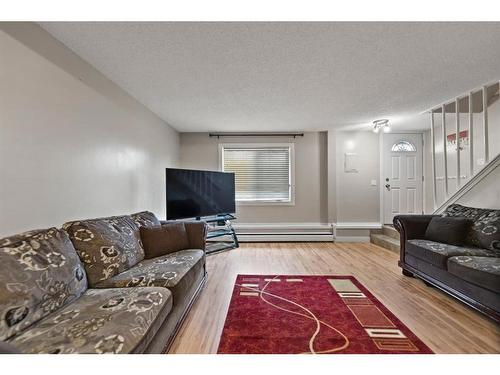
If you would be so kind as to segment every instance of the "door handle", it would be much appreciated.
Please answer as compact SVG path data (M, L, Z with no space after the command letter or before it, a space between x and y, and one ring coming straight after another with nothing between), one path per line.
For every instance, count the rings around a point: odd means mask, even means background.
M391 188L390 184L386 184L385 187L389 192L391 189Z

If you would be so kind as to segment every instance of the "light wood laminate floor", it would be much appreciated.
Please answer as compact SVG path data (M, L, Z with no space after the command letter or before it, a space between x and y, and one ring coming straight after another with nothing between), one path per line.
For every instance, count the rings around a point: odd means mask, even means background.
M398 255L375 245L366 243L267 243L251 244L244 244L238 249L207 256L208 279L205 287L186 319L170 350L170 353L216 353L230 300L232 288L237 274L286 274L309 275L353 275L422 340L436 353L500 353L500 330L497 324L436 289L427 286L420 280L403 276L397 265Z

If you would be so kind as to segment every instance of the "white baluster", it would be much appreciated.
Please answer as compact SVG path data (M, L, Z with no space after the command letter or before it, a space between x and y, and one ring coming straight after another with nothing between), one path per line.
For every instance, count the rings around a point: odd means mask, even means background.
M442 105L442 123L443 145L443 152L444 168L444 172L445 194L445 201L448 197L448 181L447 160L447 145L446 124L446 114L445 105Z
M437 205L437 190L436 177L435 148L435 129L434 116L434 112L435 111L431 110L431 135L432 153L431 155L432 159L432 163L433 185L433 197L434 209L436 209Z
M487 99L487 87L483 86L482 92L483 104L483 117L484 135L484 139L485 161L485 165L488 164L489 160L489 151L488 130L488 121L487 104L488 106Z
M468 126L469 150L469 165L470 169L469 174L469 179L470 177L471 179L474 174L474 160L473 151L474 147L473 136L473 94L471 91L469 94L469 108L468 113L469 117Z
M456 152L456 171L457 189L457 191L461 184L460 173L460 121L459 98L456 98L455 102L455 106L456 112L455 110L456 118L456 147L457 145Z

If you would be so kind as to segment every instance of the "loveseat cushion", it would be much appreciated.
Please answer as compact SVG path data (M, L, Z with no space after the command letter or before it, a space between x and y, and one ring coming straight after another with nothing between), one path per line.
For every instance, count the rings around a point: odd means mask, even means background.
M448 260L448 271L452 274L471 283L490 290L497 293L500 293L500 258L481 257L473 256L458 256L452 257Z
M24 332L8 342L24 353L123 353L141 352L161 325L172 308L172 299L170 291L164 288L123 288L121 289L89 289L80 298L58 311L53 313L36 323Z
M491 251L485 249L472 247L462 247L435 242L428 240L415 239L413 240L408 240L406 246L406 252L411 255L427 262L433 265L446 270L447 268L447 261L449 257L464 255L473 256L496 257L498 255Z
M195 249L188 249L169 254L156 258L148 259L144 260L130 269L100 283L95 287L100 288L112 288L127 287L150 286L166 287L172 291L175 305L176 297L185 292L193 283L200 271L203 272L204 260L204 251Z
M468 231L466 239L467 243L473 246L480 247L491 250L496 251L500 253L500 210L496 209L489 209L473 208L457 204L449 205L442 216L454 217L461 216L472 220L473 224Z
M38 230L0 239L0 340L4 340L17 334L27 327L66 305L80 296L87 288L87 281L84 269L76 252L65 231L55 228L44 230Z
M119 273L127 270L139 262L144 258L144 252L140 238L139 229L133 220L128 216L117 216L113 217L70 222L62 226L67 231L74 246L84 265L87 275L89 285L93 286Z

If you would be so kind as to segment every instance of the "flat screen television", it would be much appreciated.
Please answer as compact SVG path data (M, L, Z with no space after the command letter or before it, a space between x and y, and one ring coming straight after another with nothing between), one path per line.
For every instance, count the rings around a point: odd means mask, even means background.
M235 213L235 177L233 173L220 172L197 170L166 168L166 194L167 220L209 216L221 214L231 214Z

